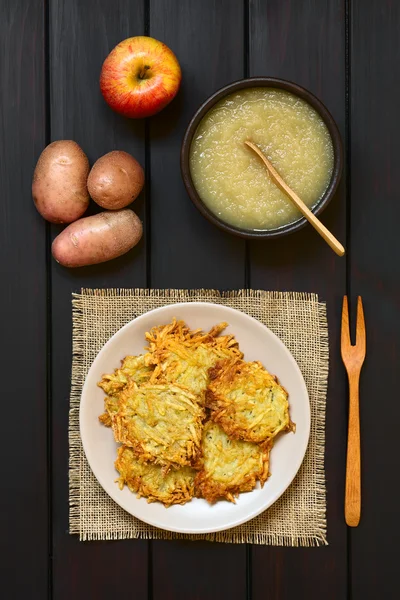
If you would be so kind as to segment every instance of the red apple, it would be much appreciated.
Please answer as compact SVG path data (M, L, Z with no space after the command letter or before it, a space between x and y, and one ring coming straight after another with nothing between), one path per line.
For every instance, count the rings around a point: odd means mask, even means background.
M124 40L117 45L104 61L100 78L100 88L105 99L112 109L130 118L142 118L156 114L166 106L177 94L181 80L181 70L177 59L173 52L163 43L153 38L145 36L138 36Z

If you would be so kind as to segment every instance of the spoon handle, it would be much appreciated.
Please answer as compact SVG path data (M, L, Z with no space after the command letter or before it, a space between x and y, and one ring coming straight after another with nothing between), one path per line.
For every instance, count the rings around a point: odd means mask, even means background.
M245 141L245 144L249 147L261 158L275 183L292 201L308 221L328 244L337 255L342 256L345 254L345 250L343 246L312 212L290 187L285 182L259 147L250 141Z

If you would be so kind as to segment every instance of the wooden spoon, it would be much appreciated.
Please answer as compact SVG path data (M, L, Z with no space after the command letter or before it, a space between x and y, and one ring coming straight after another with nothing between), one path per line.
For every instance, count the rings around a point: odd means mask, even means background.
M285 182L258 146L248 140L244 143L255 152L262 160L276 185L288 196L308 221L334 251L337 255L342 256L345 254L345 250L343 246L312 212L290 187Z

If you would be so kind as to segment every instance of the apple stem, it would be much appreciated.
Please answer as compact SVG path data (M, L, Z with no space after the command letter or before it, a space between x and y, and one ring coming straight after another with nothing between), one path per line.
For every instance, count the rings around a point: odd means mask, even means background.
M147 72L150 68L150 66L146 65L144 65L138 76L140 80L146 79Z

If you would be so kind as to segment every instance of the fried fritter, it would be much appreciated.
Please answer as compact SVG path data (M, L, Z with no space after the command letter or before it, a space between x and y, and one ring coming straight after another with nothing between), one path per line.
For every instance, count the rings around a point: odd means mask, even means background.
M117 392L121 391L129 381L134 381L138 384L143 383L148 380L153 370L151 366L148 366L148 362L149 356L145 354L137 356L126 356L121 362L121 367L115 370L113 374L107 374L103 375L102 379L98 384L105 392L108 395L113 395Z
M242 354L239 349L236 341L232 335L222 336L218 335L226 328L227 323L221 323L212 328L210 332L205 333L200 330L191 331L183 321L174 321L170 324L165 326L153 328L150 333L146 333L146 338L150 343L149 349L150 363L156 366L151 378L151 383L171 382L185 387L198 396L200 401L204 402L204 393L209 382L208 370L220 360L228 358L241 358Z
M166 473L171 466L175 468L192 465L201 450L201 439L204 415L204 408L197 402L196 397L186 389L173 384L157 385L147 383L140 386L131 382L120 392L118 412L112 415L112 425L116 441L133 448L138 457L142 460L156 463L162 466Z
M107 427L111 427L112 423L112 419L111 415L116 413L118 411L118 407L119 403L118 396L110 396L105 398L104 405L105 411L98 417L100 422Z
M266 445L262 448L256 444L239 440L230 440L224 431L218 424L208 421L204 427L202 441L202 458L198 461L201 468L195 479L195 486L198 493L211 503L221 498L234 502L239 493L251 491L255 486L258 479L263 485L269 475L268 471L270 446Z
M238 343L232 334L224 335L220 335L224 329L229 325L225 321L216 325L208 332L204 332L200 329L192 330L182 321L177 321L175 319L169 324L152 328L151 331L145 334L146 339L149 343L149 352L153 354L168 352L170 343L181 343L183 346L195 348L201 344L207 345L230 351L230 356L243 357L239 349Z
M115 370L113 374L107 374L103 375L102 379L98 384L104 391L107 395L105 402L105 412L98 418L105 426L111 426L111 414L115 414L118 410L119 394L130 381L136 382L138 385L148 381L153 371L154 367L148 365L148 355L141 355L139 356L126 356L121 362L121 367Z
M211 381L206 394L206 404L211 410L211 417L213 421L220 424L230 438L260 443L273 439L279 432L294 430L294 424L290 421L288 395L285 389L279 385L277 379L266 370L260 362L246 362L239 360L226 360L218 363L209 373Z
M154 464L146 463L138 460L133 449L126 446L121 446L118 450L118 456L115 462L115 467L120 475L118 482L121 490L126 484L129 489L139 497L145 496L148 503L157 501L161 502L167 507L173 504L184 504L192 499L194 495L194 478L196 473L191 467L183 467L177 470L172 469L164 476L161 467Z
M154 328L145 335L148 345L146 354L139 356L127 356L113 374L105 374L98 384L106 393L104 414L99 417L101 422L112 427L116 441L122 443L115 465L120 475L118 480L121 490L125 485L139 497L145 496L149 502L160 501L166 506L185 503L195 496L201 496L211 503L222 498L234 502L239 493L253 490L258 480L263 485L268 477L269 455L275 438L280 432L296 429L289 416L288 394L273 376L258 362L246 363L233 335L221 335L228 323L220 323L206 333L201 330L191 330L184 322L173 319L172 323ZM207 407L211 413L207 424L203 425Z

